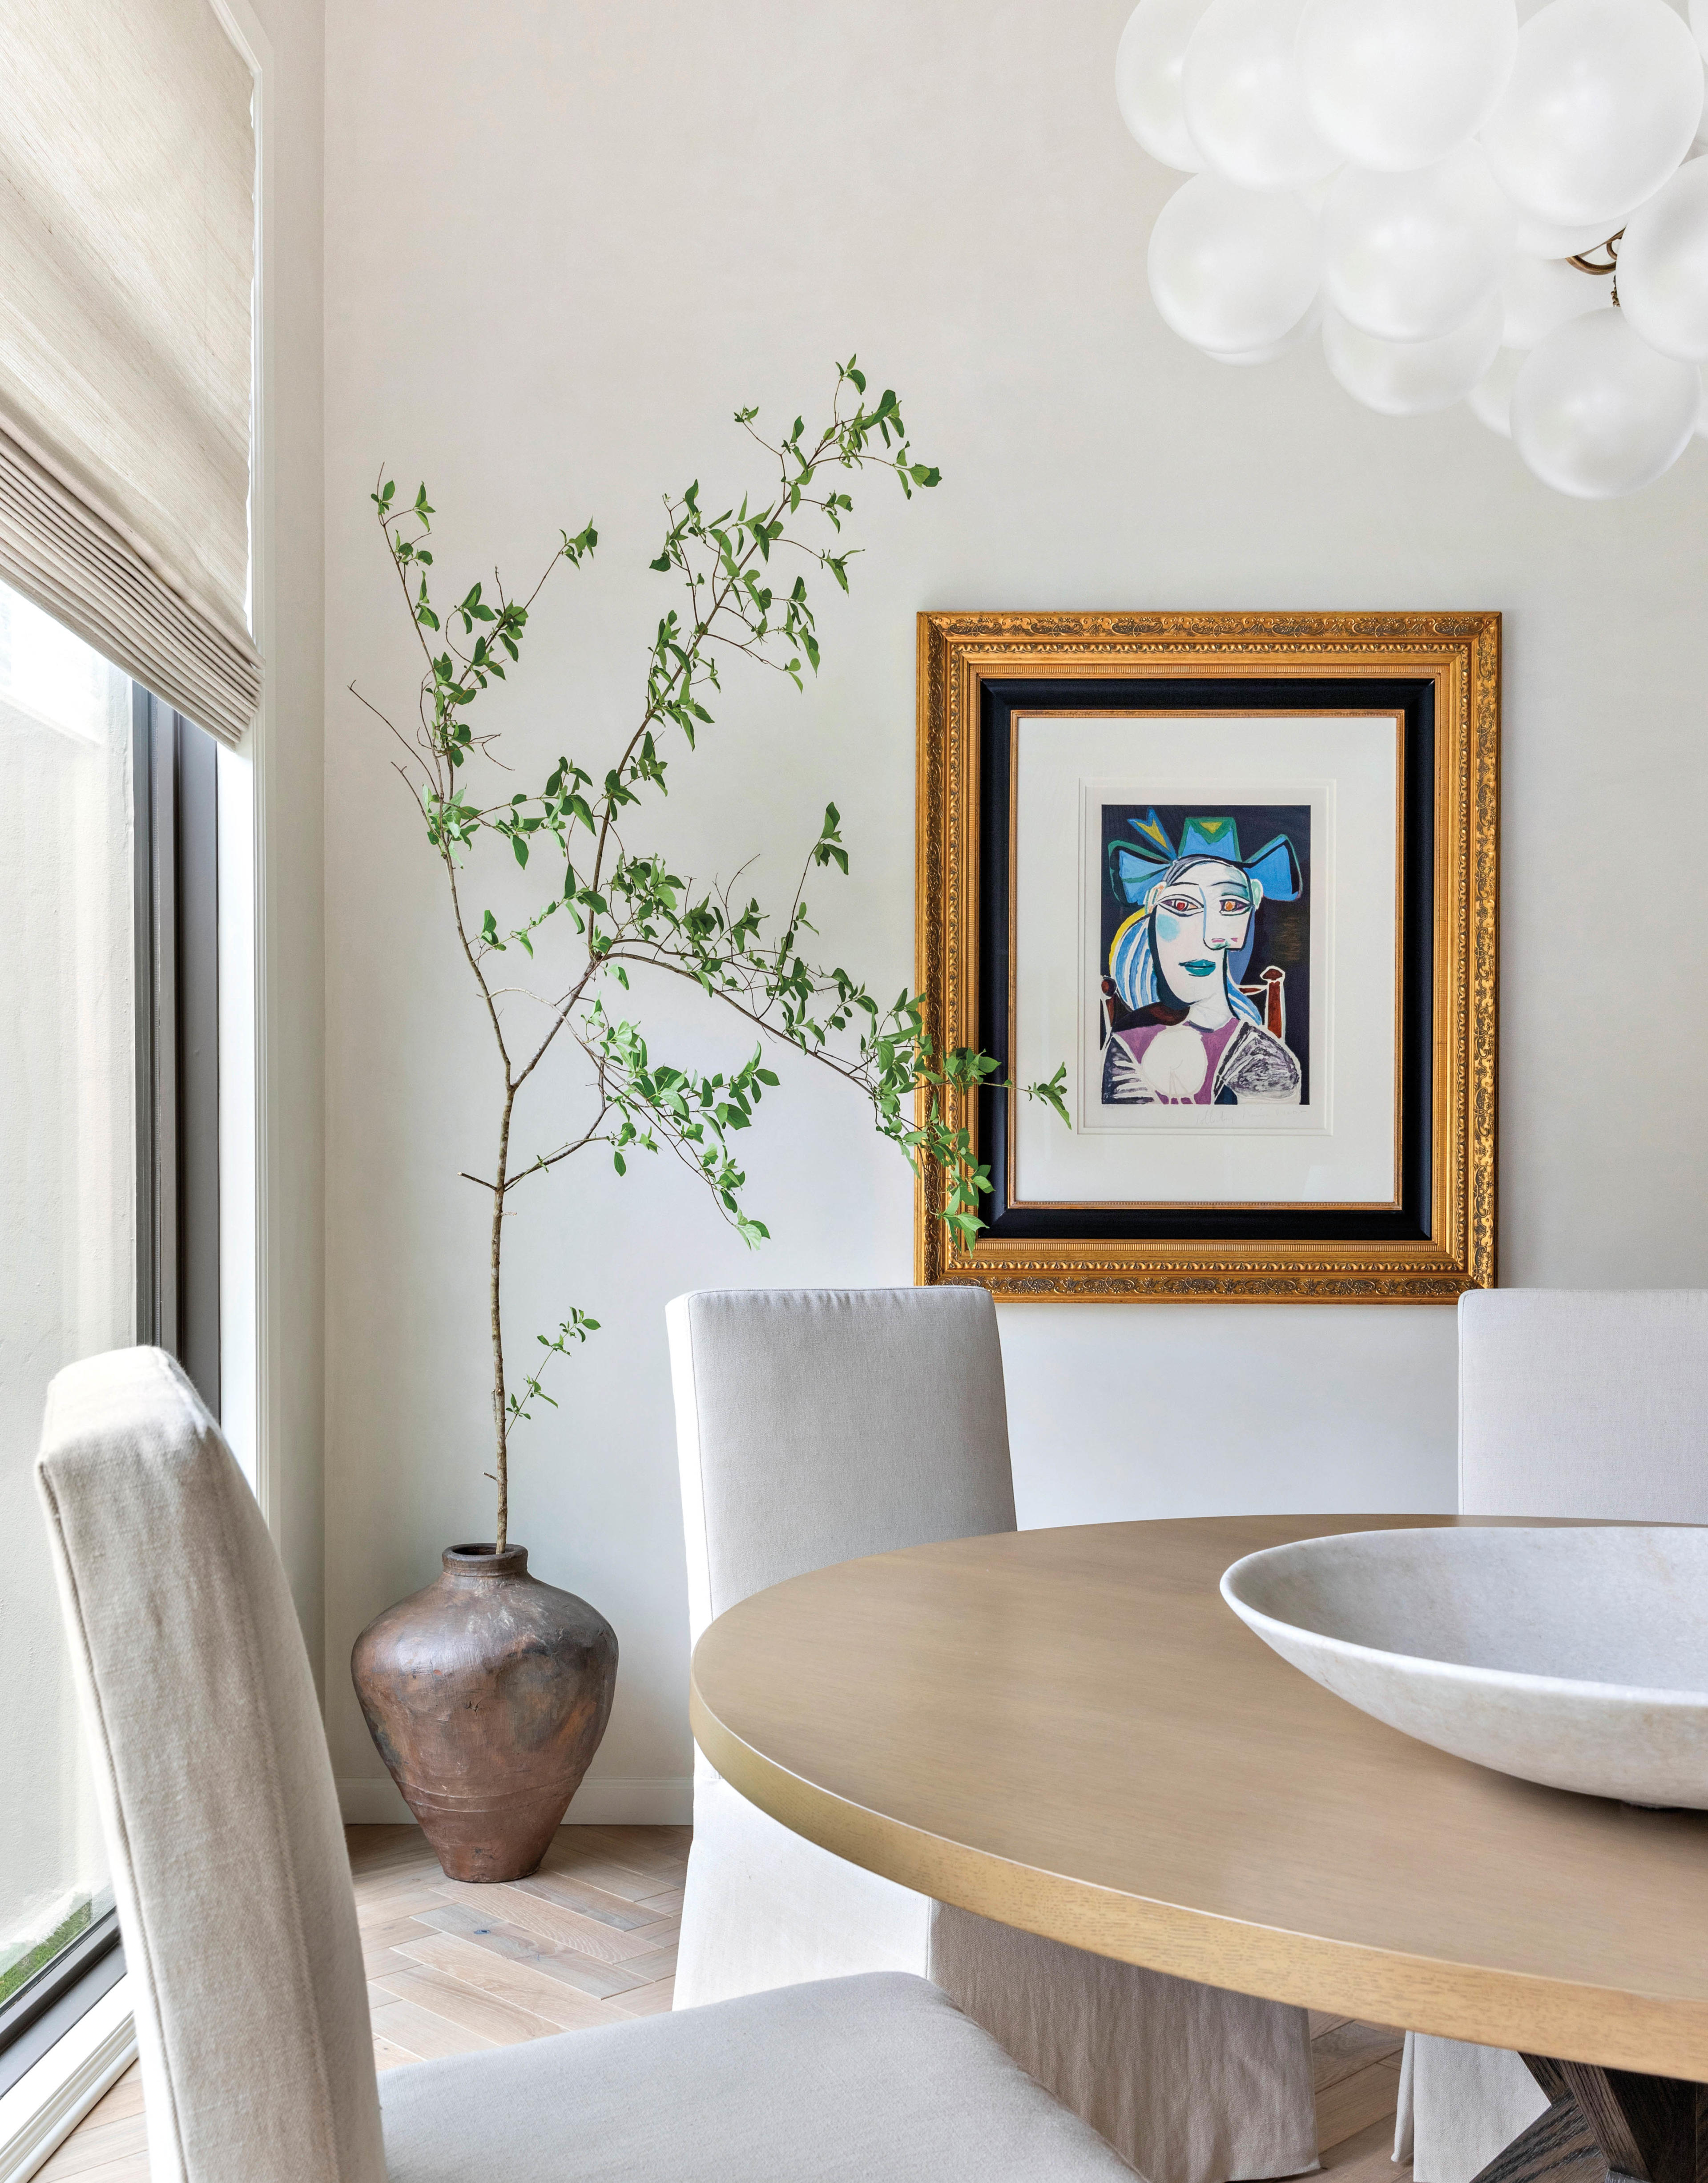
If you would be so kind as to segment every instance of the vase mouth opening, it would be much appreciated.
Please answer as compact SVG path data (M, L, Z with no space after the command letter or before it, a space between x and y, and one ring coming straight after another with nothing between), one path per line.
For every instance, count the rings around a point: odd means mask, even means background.
M442 1564L446 1572L474 1575L507 1575L525 1573L528 1552L526 1547L508 1544L502 1553L496 1551L493 1541L457 1544L443 1551Z

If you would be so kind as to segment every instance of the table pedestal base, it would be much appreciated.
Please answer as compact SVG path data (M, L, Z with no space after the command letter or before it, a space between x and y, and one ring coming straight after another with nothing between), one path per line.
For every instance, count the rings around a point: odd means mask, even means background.
M1550 2102L1549 2108L1482 2171L1474 2183L1610 2183L1610 2178L1633 2178L1637 2183L1708 2183L1708 2086L1525 2054L1522 2058Z

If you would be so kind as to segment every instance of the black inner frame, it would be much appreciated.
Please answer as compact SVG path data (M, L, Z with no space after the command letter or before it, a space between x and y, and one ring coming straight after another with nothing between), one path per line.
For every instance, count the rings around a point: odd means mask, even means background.
M1392 1211L1235 1209L1201 1204L1149 1210L1101 1207L1016 1208L1009 1203L1009 1094L986 1089L979 1097L979 1156L989 1164L992 1191L980 1207L988 1236L999 1242L1056 1240L1366 1242L1393 1245L1429 1239L1434 1003L1435 727L1433 681L1420 678L1180 680L1164 677L1112 680L990 680L982 685L979 733L979 846L975 919L979 948L978 1042L1007 1078L1012 1046L1010 1019L1011 770L1014 717L1042 712L1296 714L1328 710L1401 713L1405 722L1401 789L1400 1203Z
M138 686L133 691L133 777L136 813L136 903L138 1100L138 1336L176 1355L215 1417L220 1414L219 1123L218 805L217 747L212 736Z

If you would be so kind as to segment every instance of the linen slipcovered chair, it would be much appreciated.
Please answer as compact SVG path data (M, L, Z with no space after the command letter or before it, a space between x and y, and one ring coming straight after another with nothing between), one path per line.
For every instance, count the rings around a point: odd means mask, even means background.
M929 1983L904 1975L854 1978L395 2069L377 2086L355 1908L325 1741L284 1572L252 1497L193 1388L164 1353L134 1348L69 1367L52 1386L37 1471L86 1714L135 2002L153 2183L1132 2183L1127 2169L1084 2124L1060 2107Z
M814 1978L884 1969L927 1974L1040 2082L1092 2124L1151 2183L1227 2183L1314 2169L1318 2156L1306 2013L1126 1965L939 1904L797 1836L746 1800L697 1753L693 1825L674 1995L677 2011ZM684 1296L668 1307L687 1548L690 1638L750 1593L819 1566L906 1547L1016 1528L1001 1349L994 1305L982 1288L952 1286L864 1291L720 1291Z
M1708 1291L1578 1291L1516 1289L1467 1291L1458 1303L1460 1383L1460 1508L1466 1514L1708 1524ZM1467 2183L1546 2108L1546 2099L1517 2054L1432 2036L1407 2035L1395 2157L1412 2159L1417 2183Z

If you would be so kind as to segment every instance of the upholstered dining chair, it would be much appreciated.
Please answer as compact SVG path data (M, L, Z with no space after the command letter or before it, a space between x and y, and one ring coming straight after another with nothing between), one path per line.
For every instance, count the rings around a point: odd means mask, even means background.
M1039 2081L1091 2123L1151 2183L1218 2183L1289 2175L1317 2164L1309 2023L1305 2012L1116 1963L930 1901L798 1837L745 1799L700 1756L674 2005L679 2011L809 1979L882 1969L927 1974ZM729 1291L691 1293L667 1308L680 1456L692 1641L713 1618L757 1590L829 1564L894 1549L1016 1528L1002 1365L994 1303L983 1288L950 1286L858 1291Z
M135 1348L71 1366L51 1388L37 1472L86 1715L135 2001L153 2183L1132 2183L1128 2171L1091 2130L1052 2100L939 1991L918 1977L855 1977L396 2069L377 2085L353 1895L325 1741L284 1572L249 1489L189 1382L163 1352Z
M1708 1291L1578 1291L1516 1289L1467 1291L1458 1303L1460 1381L1460 1508L1466 1514L1708 1524ZM1429 2036L1407 2036L1395 2157L1411 2159L1417 2183L1467 2183L1544 2109L1547 2102L1518 2054Z

